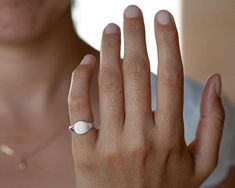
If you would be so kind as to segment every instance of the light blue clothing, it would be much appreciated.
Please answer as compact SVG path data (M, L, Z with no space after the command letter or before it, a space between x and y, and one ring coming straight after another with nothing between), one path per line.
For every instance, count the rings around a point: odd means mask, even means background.
M226 114L224 130L220 149L219 160L217 167L211 175L204 183L201 187L203 188L213 186L223 181L227 175L230 167L235 166L235 108L230 101L223 96L223 102L225 109L225 114ZM200 102L203 89L203 85L188 78L186 78L184 84L184 113L185 135L185 139L187 144L191 143L194 139L199 120L200 114ZM156 110L156 96L157 76L152 73L151 76L152 103L152 110Z

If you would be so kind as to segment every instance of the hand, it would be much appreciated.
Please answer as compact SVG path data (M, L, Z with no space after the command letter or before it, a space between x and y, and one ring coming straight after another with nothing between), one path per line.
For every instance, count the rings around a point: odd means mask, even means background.
M101 62L99 72L99 92L100 122L99 129L93 129L84 135L72 134L72 148L77 180L77 187L82 188L179 188L187 187L191 188L198 187L213 170L216 166L220 141L223 128L224 112L220 97L221 91L221 80L218 74L211 76L204 89L201 105L201 116L195 141L187 147L184 138L183 107L183 71L176 28L173 17L166 11L161 11L156 14L155 21L155 30L157 42L159 61L158 70L157 111L151 112L150 67L146 47L143 17L141 11L135 6L129 6L125 12L124 23L125 53L123 63L120 58L120 29L114 24L108 24L103 33L101 52ZM93 119L89 95L90 80L96 63L93 56L87 55L82 62L91 64L80 64L75 70L72 77L72 83L69 98L69 109L71 125L79 120L92 121Z

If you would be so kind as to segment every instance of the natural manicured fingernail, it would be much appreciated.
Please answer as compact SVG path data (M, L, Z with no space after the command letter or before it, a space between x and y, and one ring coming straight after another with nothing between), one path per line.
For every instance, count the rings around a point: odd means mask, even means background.
M141 11L140 10L137 6L133 5L131 5L127 7L125 11L125 16L128 18L135 18L140 16L141 15Z
M220 97L221 97L222 89L222 80L220 75L218 74L217 73L216 83L215 87L217 96Z
M107 25L105 29L105 32L108 34L113 34L120 33L120 29L119 28L116 24L111 23Z
M162 10L158 12L157 15L157 20L159 24L164 25L170 25L171 23L171 17L170 13L164 10Z
M92 55L89 54L87 55L82 59L81 64L84 65L92 64L95 60L95 57Z

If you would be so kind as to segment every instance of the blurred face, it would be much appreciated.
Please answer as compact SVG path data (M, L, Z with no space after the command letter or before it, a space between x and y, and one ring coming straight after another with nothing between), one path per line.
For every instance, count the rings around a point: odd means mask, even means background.
M33 39L41 35L47 31L66 14L70 7L70 0L0 0L0 43L5 42L5 43L14 42L25 42Z

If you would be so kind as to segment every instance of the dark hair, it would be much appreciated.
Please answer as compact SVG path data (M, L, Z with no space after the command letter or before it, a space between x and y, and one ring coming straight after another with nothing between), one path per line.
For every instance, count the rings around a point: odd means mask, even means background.
M75 0L70 0L71 2L71 6L74 6L76 2Z

